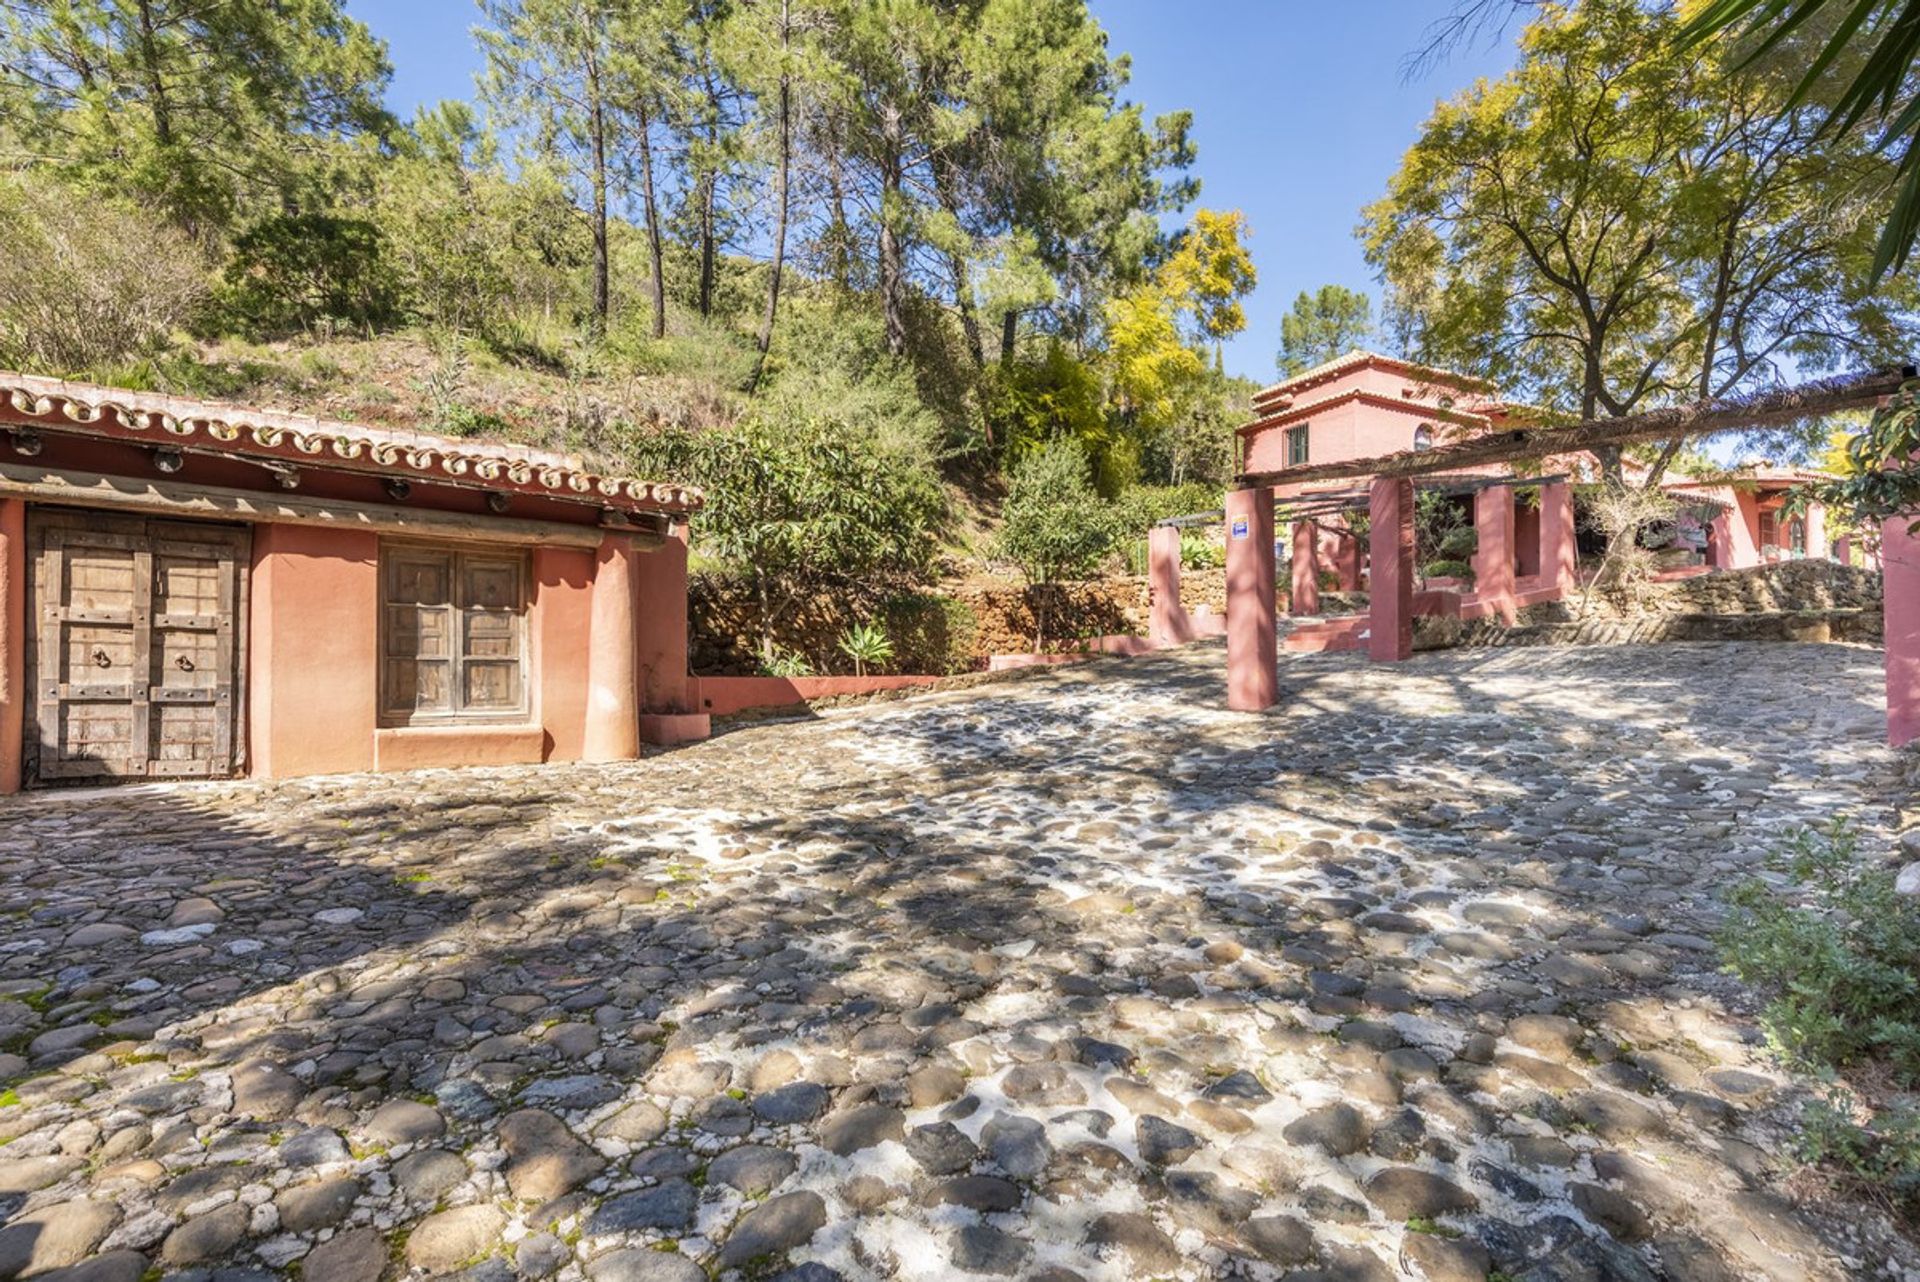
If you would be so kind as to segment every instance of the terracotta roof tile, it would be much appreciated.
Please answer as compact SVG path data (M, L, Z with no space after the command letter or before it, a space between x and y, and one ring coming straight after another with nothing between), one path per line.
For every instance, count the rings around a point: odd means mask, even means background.
M198 440L217 452L294 464L331 465L421 480L483 486L564 499L682 513L700 509L705 499L699 488L670 482L605 476L588 471L578 457L513 445L486 445L428 433L344 423L281 411L250 408L0 371L0 418L53 430L96 429L104 436L187 446Z

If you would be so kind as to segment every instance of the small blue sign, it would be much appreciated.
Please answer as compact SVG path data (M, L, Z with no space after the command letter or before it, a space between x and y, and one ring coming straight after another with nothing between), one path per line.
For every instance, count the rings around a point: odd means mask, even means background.
M1231 537L1236 540L1246 540L1249 536L1249 522L1246 517L1234 518L1231 527Z

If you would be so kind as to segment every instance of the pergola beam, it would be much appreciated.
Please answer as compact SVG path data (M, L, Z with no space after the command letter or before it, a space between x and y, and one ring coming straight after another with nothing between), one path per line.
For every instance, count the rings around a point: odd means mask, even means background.
M1237 489L1361 477L1413 477L1452 469L1617 446L1778 424L1846 409L1866 407L1898 392L1903 383L1917 376L1915 366L1906 365L1834 377L1741 397L1713 398L1611 419L1590 420L1567 426L1526 428L1486 433L1431 450L1239 475L1235 483Z
M1276 510L1292 518L1306 518L1367 508L1370 496L1366 489L1315 494L1293 499L1276 499ZM1547 485L1569 480L1570 474L1559 473L1552 475L1512 477L1447 478L1439 482L1418 485L1418 489L1449 496L1473 495L1490 488L1522 488ZM1183 515L1155 521L1151 528L1174 528L1185 529L1221 524L1225 511L1216 511Z

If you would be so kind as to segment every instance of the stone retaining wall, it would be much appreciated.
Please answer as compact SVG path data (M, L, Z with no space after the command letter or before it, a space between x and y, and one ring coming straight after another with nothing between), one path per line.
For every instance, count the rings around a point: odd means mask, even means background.
M1630 603L1597 588L1591 592L1586 614L1615 618L1692 614L1718 615L1858 609L1879 610L1882 602L1882 574L1821 559L1806 559L1736 570L1714 572L1678 580L1644 585ZM1581 611L1582 595L1576 592L1564 601L1531 607L1523 613L1522 622L1568 622Z
M1463 623L1457 619L1425 617L1415 619L1414 649L1433 650L1460 647L1493 647L1645 644L1681 641L1739 641L1854 642L1876 644L1882 640L1882 614L1877 608L1797 611L1762 611L1740 614L1674 613L1627 619L1598 618L1577 622L1524 624L1510 629L1486 619Z
M775 645L783 653L800 653L818 674L850 672L852 663L837 649L841 636L857 623L882 622L895 646L890 672L945 674L979 670L991 655L1032 650L1037 605L1046 600L1048 649L1071 649L1073 640L1147 631L1149 596L1145 577L1118 577L1038 588L986 583L951 584L937 590L893 591L851 585L802 600L776 625ZM715 675L750 675L760 672L755 604L745 582L715 573L697 573L690 578L691 660L694 672ZM1220 579L1217 611L1224 612L1224 575L1213 571Z

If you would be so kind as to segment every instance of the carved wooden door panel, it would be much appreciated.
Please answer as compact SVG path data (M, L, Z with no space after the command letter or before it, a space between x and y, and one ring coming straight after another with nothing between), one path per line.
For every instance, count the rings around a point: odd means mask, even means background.
M244 602L249 534L242 528L83 513L35 511L29 536L35 559L32 643L29 650L34 698L27 745L28 778L37 783L113 779L230 776L243 764L238 735L244 662Z

